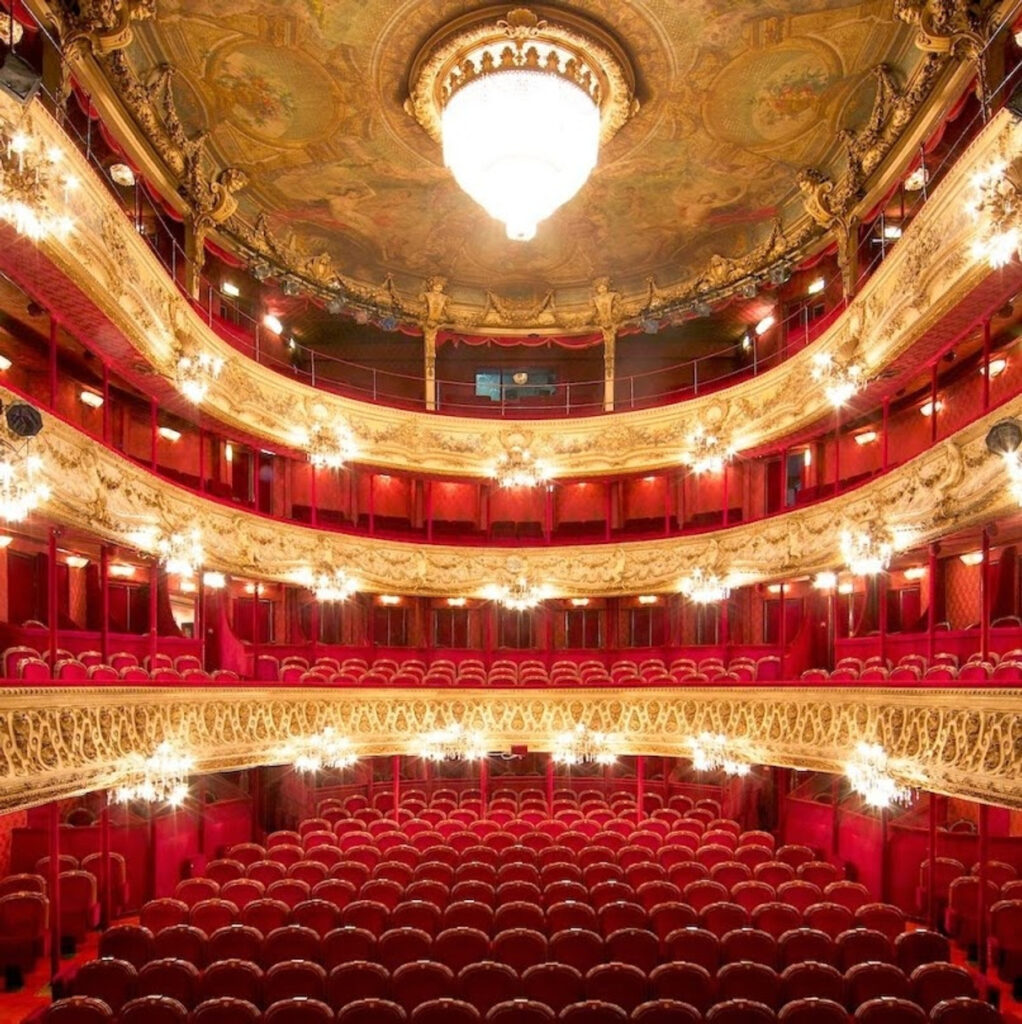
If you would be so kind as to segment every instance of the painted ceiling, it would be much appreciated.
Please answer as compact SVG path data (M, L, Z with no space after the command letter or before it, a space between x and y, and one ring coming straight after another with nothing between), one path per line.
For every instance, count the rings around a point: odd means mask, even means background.
M793 177L805 165L838 174L843 166L838 131L865 122L876 90L871 68L885 62L903 84L921 59L908 26L894 19L893 0L579 0L571 5L604 25L625 46L637 70L641 109L601 153L599 166L581 192L545 223L531 243L516 243L457 187L442 161L439 147L404 110L409 68L417 49L440 25L480 5L453 0L160 0L156 20L138 24L128 57L142 77L162 61L176 66L175 95L186 128L210 132L207 153L217 166L241 166L251 183L239 196L241 216L253 222L264 211L275 234L294 237L308 252L328 251L344 274L377 284L389 274L407 287L432 274L445 275L452 289L492 290L506 296L589 291L593 277L608 274L619 286L640 285L650 274L667 283L695 272L713 255L740 256L801 210Z

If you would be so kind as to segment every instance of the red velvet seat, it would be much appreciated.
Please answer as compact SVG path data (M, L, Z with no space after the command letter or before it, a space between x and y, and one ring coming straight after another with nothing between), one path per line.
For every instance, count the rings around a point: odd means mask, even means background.
M649 914L650 926L653 931L663 943L672 932L680 928L691 927L696 927L698 923L698 915L691 907L680 901L660 905L651 909Z
M311 894L311 886L306 882L292 878L285 878L270 883L266 889L266 898L278 900L284 903L291 909L301 902L310 898Z
M330 878L344 881L352 885L357 890L370 878L370 868L363 864L351 861L342 861L330 869L329 874Z
M720 945L717 937L705 929L694 927L686 927L670 933L663 944L665 953L670 960L687 962L699 965L715 973L720 963Z
M552 962L543 962L529 967L521 973L522 992L527 999L540 1002L550 1007L556 1014L566 1006L584 999L584 982L582 972L567 964Z
M977 998L976 986L971 974L963 967L953 964L940 962L921 965L913 970L910 977L912 992L912 999L929 1012L940 1002L958 997Z
M265 898L265 887L259 882L254 879L246 878L241 878L226 882L221 889L220 898L230 901L240 910L255 900Z
M776 897L778 901L790 904L803 914L810 906L823 901L822 891L819 886L804 879L796 879L779 884L777 888Z
M137 982L137 992L138 996L153 995L165 995L175 999L190 1010L199 1001L201 984L201 973L198 967L186 961L177 959L157 959L149 962L138 971Z
M116 852L110 852L107 856L107 875L110 892L109 897L110 914L114 917L121 917L128 902L129 894L126 863L124 856ZM98 899L103 902L105 894L103 888L103 853L96 852L88 854L82 858L81 869L93 874L96 878Z
M264 937L261 955L263 967L267 968L278 962L297 959L318 962L323 955L320 939L317 933L308 928L298 925L286 925L272 931Z
M765 1005L748 999L734 999L720 1002L710 1008L705 1017L706 1024L774 1024L776 1016L773 1010Z
M278 865L285 870L277 877L285 877L288 869L305 858L304 848L300 845L288 844L282 844L267 848L267 861ZM253 870L257 865L261 865L266 862L258 862L250 865L247 872L249 877L259 877L253 874ZM260 877L268 886L273 879L264 879Z
M442 929L437 935L432 947L432 957L457 972L467 964L488 959L492 956L499 960L504 959L491 949L491 944L488 934L480 929L463 926ZM504 939L501 948L505 948L506 943L513 940ZM517 929L513 931L531 931L527 929Z
M845 973L845 984L847 1004L852 1011L872 999L887 997L910 999L912 995L908 979L900 967L889 963L866 961L850 967Z
M251 1002L242 998L220 997L207 1000L197 1005L192 1012L191 1024L259 1024L262 1015L258 1007Z
M80 870L64 871L59 874L60 916L60 931L62 936L70 936L76 941L81 941L89 931L98 926L100 915L96 881L95 877L91 872Z
M238 909L236 905L225 899L216 898L197 902L191 908L189 914L189 923L203 932L208 936L217 930L236 922L238 914Z
M868 889L863 884L840 879L825 886L823 892L825 901L840 904L850 910L853 914L861 907L870 902L870 897Z
M783 968L792 964L804 961L813 961L831 964L836 963L836 948L834 940L825 932L814 928L802 927L783 933L778 943L778 955L779 965Z
M47 948L49 904L46 897L36 892L14 892L0 897L0 964L14 966L25 972L33 970L38 959L45 954Z
M261 933L253 927L236 923L215 931L209 938L207 952L210 964L219 960L236 959L256 961L261 960L261 954L263 938Z
M340 919L343 925L349 925L367 930L377 937L386 929L389 917L389 910L384 904L370 900L358 899L350 903L342 909Z
M262 1024L333 1024L335 1017L331 1007L322 1001L297 998L291 998L272 1003L263 1013Z
M208 862L204 872L205 877L215 882L221 887L227 882L245 877L246 867L242 862L226 858L220 858Z
M520 998L516 998L495 1004L485 1015L486 1024L544 1024L556 1020L556 1015L552 1008L541 1002Z
M152 899L143 904L138 913L138 923L143 927L151 931L154 935L173 925L186 925L188 921L188 905L180 900L166 896L160 899Z
M477 929L489 935L492 931L494 916L493 908L489 904L473 900L460 900L451 903L443 910L441 921L442 929L458 927L468 927Z
M908 975L921 964L936 962L946 962L950 960L950 945L948 939L939 933L928 929L917 929L902 934L896 938L894 945L896 962Z
M56 1001L46 1008L42 1019L44 1024L107 1024L114 1020L114 1013L104 1001L86 996L73 996Z
M346 1005L339 1009L336 1018L337 1024L400 1024L407 1020L407 1012L398 1004L389 1000L379 999L360 999Z
M433 942L432 938L427 932L411 927L401 927L399 928L389 928L380 935L377 942L376 957L381 964L392 970L404 963L430 958Z
M340 914L338 908L333 904L323 899L309 899L300 902L293 907L290 917L291 923L309 928L321 938L338 926L340 922Z
M740 961L724 965L718 969L716 978L717 982L718 1000L723 1001L742 998L751 999L775 1010L780 1001L780 979L772 967L748 961Z
M174 898L186 904L189 908L202 901L219 897L219 884L208 878L190 878L178 882L175 888Z
M203 970L201 980L201 993L204 999L227 998L245 999L262 1006L263 971L256 963L235 958L212 962Z
M385 999L390 993L390 972L380 964L360 960L336 965L330 972L327 980L326 1001L331 1005L337 1007L358 999Z
M314 885L309 896L313 899L325 900L340 910L356 899L357 887L349 881L336 878L328 878Z
M709 904L702 909L699 914L699 922L700 926L712 932L720 939L730 931L746 927L749 922L748 912L741 905L727 901L722 901Z
M710 879L724 885L729 891L740 882L752 880L752 869L748 865L732 860L715 863L710 869L709 875Z
M853 913L856 925L882 932L892 943L905 929L905 914L901 909L889 903L876 902L862 905Z
M188 1010L179 1001L163 995L146 995L131 1000L123 1006L118 1016L118 1024L188 1024Z
M931 1024L1001 1024L1003 1019L1000 1013L987 1002L967 997L958 997L940 1002L932 1009L930 1017Z
M584 986L587 999L613 1003L629 1013L647 998L647 979L644 971L632 965L619 962L610 962L593 966L584 976Z
M776 889L785 884L795 880L795 870L791 865L781 861L772 860L755 865L753 875L756 880L762 881L772 886Z
M901 999L889 998L879 998L864 1003L855 1011L854 1018L856 1024L928 1024L928 1015L916 1003Z
M778 952L776 940L767 932L754 928L746 927L732 930L724 934L720 940L720 954L722 963L745 961L766 965L771 968L776 967L778 960Z
M786 844L776 849L776 859L789 864L799 872L799 877L803 877L800 868L805 864L816 861L816 855L814 850L806 845L796 844ZM823 884L815 878L811 878L818 884Z
M647 928L649 924L648 914L643 906L630 900L621 900L605 904L599 908L597 916L599 921L601 933L605 936L612 932L627 928Z
M521 901L513 901L497 907L494 917L493 928L495 932L506 930L512 928L528 928L539 931L546 931L546 920L542 909L537 903Z
M536 930L519 928L496 933L492 942L492 958L497 961L508 964L520 973L529 966L548 960L548 945L546 935Z
M551 935L549 943L549 959L555 962L567 964L576 968L583 973L605 960L606 954L603 937L594 931L578 928L571 928Z
M894 963L894 946L883 933L864 928L854 928L841 933L836 940L836 964L842 969L846 970L856 964L871 961Z
M990 910L989 947L992 961L1002 979L1009 982L1022 975L1022 899L1003 899L993 904ZM1010 882L1011 887L1019 884L1016 882Z
M759 905L752 913L751 919L753 926L769 933L777 940L786 932L801 927L803 923L803 916L794 906L778 901Z
M153 940L153 957L160 959L174 958L185 960L200 968L208 962L208 940L205 932L192 925L177 925L162 930Z
M802 961L788 965L781 973L781 1002L786 1003L797 999L814 998L836 1001L844 1006L846 998L846 985L842 974L834 965L811 961Z
M689 1004L677 1000L665 999L654 999L643 1003L633 1009L629 1019L642 1024L701 1024L702 1016L698 1010Z
M443 998L455 989L455 973L443 964L431 961L419 961L403 964L391 973L391 989L394 1000L410 1013L416 1006L433 999Z
M822 931L835 940L842 933L854 927L854 919L853 914L848 908L835 903L823 902L807 908L803 915L804 926L817 930Z
M412 1011L410 1019L414 1024L475 1024L482 1019L477 1009L470 1004L460 1000L447 997L427 1001L421 1004Z
M632 965L647 973L660 962L660 948L658 938L648 930L635 928L623 928L610 933L604 940L605 955L609 961Z
M150 960L157 956L153 933L142 925L122 924L112 926L104 931L99 938L98 955L103 958L107 957L128 961L137 970Z
M813 998L805 998L790 1002L781 1008L777 1018L780 1024L850 1024L851 1018L846 1009L839 1003L833 1000Z
M335 929L326 935L322 941L321 961L328 970L337 965L352 960L372 960L375 956L377 940L375 935L366 929L348 925Z
M16 893L31 892L47 896L47 881L44 876L33 873L17 873L3 877L0 881L0 896Z
M265 971L263 982L263 996L267 1005L289 998L325 999L327 983L327 972L317 963L306 960L295 959L275 963Z
M264 936L287 923L290 913L290 909L287 904L279 900L268 898L262 898L249 903L239 911L238 922L255 928Z
M137 971L132 964L122 959L104 958L87 962L79 967L73 978L71 986L73 995L90 997L104 1001L116 1015L123 1005L137 995Z
M585 883L565 880L548 884L543 888L542 903L548 908L556 903L568 901L580 902L589 905L590 897L590 890Z
M266 852L265 847L253 842L236 843L228 849L227 854L228 858L242 863L246 868L257 861L266 859Z
M558 1020L567 1024L614 1024L619 1021L627 1021L629 1015L618 1006L614 1004L596 1000L587 1000L565 1006L558 1015Z

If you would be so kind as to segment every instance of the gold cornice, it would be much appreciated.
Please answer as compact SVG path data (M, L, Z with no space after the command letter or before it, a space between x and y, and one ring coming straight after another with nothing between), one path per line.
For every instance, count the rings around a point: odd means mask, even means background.
M10 811L111 786L116 780L119 760L129 753L151 751L162 739L177 740L195 756L198 772L235 770L280 761L278 750L287 740L331 726L349 737L360 756L412 754L417 734L456 721L483 733L494 750L522 744L539 751L550 751L554 737L579 722L621 736L620 753L685 757L688 737L709 729L741 741L757 763L840 773L858 740L882 743L906 782L942 794L1022 809L1021 691L764 687L677 689L516 690L193 688L108 688L6 689L0 697L0 811Z
M345 569L366 592L438 596L485 595L489 586L520 575L546 584L551 596L623 595L644 592L677 592L680 580L698 567L740 576L748 582L790 578L840 566L841 530L882 522L915 545L937 540L953 531L1018 512L1001 460L986 451L985 436L992 423L1007 416L1022 417L1022 394L884 476L833 499L763 520L705 533L655 541L539 547L516 549L400 542L316 529L282 522L201 497L161 479L48 414L41 434L33 443L53 495L41 511L48 518L117 543L135 546L138 527L155 526L165 533L180 530L185 523L200 529L209 567L251 578L292 581L299 570L328 565ZM12 396L0 389L4 402Z
M386 469L478 477L510 443L526 446L551 466L554 475L588 476L649 471L678 465L687 438L701 425L726 433L741 451L752 451L802 431L831 413L823 393L811 381L812 358L821 351L861 364L868 378L902 356L989 273L970 253L973 227L963 207L973 171L997 157L1010 159L1022 146L1009 113L1001 112L972 144L844 314L818 341L771 371L720 392L674 405L606 416L552 420L501 420L440 416L378 406L339 397L296 382L239 354L215 334L181 295L150 250L76 151L68 155L82 181L76 229L69 243L42 242L43 253L98 306L147 363L168 380L173 380L179 350L206 350L225 359L225 370L211 388L202 410L228 427L287 449L293 445L292 426L326 416L350 424L363 461ZM37 105L31 114L38 131L56 142L62 137L52 119ZM6 95L0 95L0 116L14 118L20 111Z

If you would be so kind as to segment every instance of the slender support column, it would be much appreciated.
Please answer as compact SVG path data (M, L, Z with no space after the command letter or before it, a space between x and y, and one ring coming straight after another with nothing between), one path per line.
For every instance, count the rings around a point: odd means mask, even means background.
M435 411L437 407L436 362L436 341L437 331L435 326L424 325L423 342L424 364L424 401L426 411Z
M879 639L879 651L881 658L886 658L887 649L887 611L888 589L888 575L884 572L880 572L876 578L877 582L877 608Z
M837 861L839 852L840 842L840 818L839 814L840 794L840 779L834 775L831 785L832 813L832 823L831 852L832 860Z
M786 630L786 615L785 611L786 589L786 584L782 581L780 585L779 596L779 626L778 630L779 644L779 655L781 659L782 674L782 678L787 678L783 676L784 661L787 641Z
M157 450L158 442L158 406L155 398L151 398L150 403L150 470L155 473L157 469L158 459L158 454Z
M61 922L61 907L59 878L60 870L60 823L58 802L54 801L49 806L48 824L49 828L49 853L50 859L47 883L48 889L50 920L50 955L51 981L58 976L60 968L62 931Z
M936 897L936 871L937 839L937 799L935 794L930 793L928 811L928 854L929 868L927 882L927 919L929 928L934 930L938 928Z
M58 389L58 333L59 327L56 319L51 313L49 323L48 373L49 377L49 405L51 410L55 410L57 405Z
M157 826L157 820L154 806L150 803L147 810L148 824L148 853L146 877L146 900L156 898L157 858L158 839Z
M553 484L547 484L545 489L544 506L544 541L549 544L552 538L553 520L554 516L553 503Z
M103 402L102 413L102 437L105 444L111 445L112 439L112 434L110 386L109 369L108 363L103 362L102 385Z
M254 585L253 594L252 629L252 654L253 676L259 653L259 609L260 587L259 581L255 581Z
M932 661L935 653L936 634L936 616L938 593L938 545L931 542L928 549L928 594L927 627L928 631L927 644L928 659Z
M545 773L546 797L548 813L551 817L553 814L554 792L554 775L555 765L552 753L548 755Z
M991 337L991 321L988 317L983 324L983 347L982 352L983 368L983 413L989 412L991 397L990 372Z
M59 610L58 605L59 599L57 569L57 538L58 532L55 527L50 527L48 534L47 585L47 620L50 667L51 675L55 675L58 646Z
M149 644L150 672L153 668L158 644L158 590L159 564L154 560L149 566L149 599L148 603L149 613Z
M107 545L101 545L100 550L99 568L100 604L101 608L100 635L100 648L104 661L108 663L110 652L109 634L110 618L109 556L109 549Z
M665 756L661 758L663 780L662 791L665 807L667 803L670 795L670 777L671 759Z
M880 852L880 885L881 901L889 902L890 888L890 876L888 851L889 837L889 825L890 813L889 808L883 807L880 812L881 833Z
M198 479L199 493L203 494L206 490L205 465L206 432L200 425L198 432Z
M884 398L882 406L882 469L885 473L889 467L889 418L890 402L889 398Z
M207 668L207 600L206 587L204 581L205 573L201 566L197 572L195 602L195 636L199 642L199 653L200 663L204 670Z
M728 650L730 643L729 600L725 598L720 604L720 642L723 650L722 657L726 665L728 661Z
M318 472L316 466L310 462L309 466L310 480L310 522L313 527L318 526Z
M729 523L729 507L730 503L729 494L729 464L725 460L722 471L722 526L727 527Z
M425 483L425 508L424 512L425 518L426 538L427 542L433 541L433 479L428 479Z
M931 366L931 390L930 399L931 405L930 428L930 441L931 445L935 443L937 439L938 429L938 411L937 407L938 397L938 368L936 362Z
M636 818L637 822L641 822L645 816L644 811L645 781L645 759L643 755L638 755L635 760L636 768Z
M106 789L102 794L102 806L100 814L100 845L101 861L99 882L101 893L101 908L100 929L105 930L110 924L112 917L112 903L110 857L110 827L109 810L110 794Z
M668 472L664 474L665 484L665 503L664 526L664 536L668 538L671 534L671 527L674 499L673 473Z
M838 494L841 490L841 406L836 406L835 411L834 454L834 493Z
M980 567L981 575L981 651L984 661L989 657L990 642L991 587L990 572L990 537L988 528L984 527L982 534L982 559Z
M979 862L979 885L977 937L978 953L977 960L981 976L985 976L987 969L988 952L987 948L989 907L987 893L989 870L989 805L980 803L978 828Z
M261 768L256 767L249 770L249 789L251 805L251 838L253 842L260 842L262 838L263 826L263 773ZM205 807L202 807L202 813L205 814Z
M310 613L310 630L314 657L316 653L316 646L320 640L320 609L319 602L314 596Z
M479 785L481 796L482 816L485 817L488 804L489 776L489 767L487 758L485 756L480 760L479 771Z
M401 777L401 755L393 755L392 760L392 791L393 811L396 821L396 813L400 805Z
M205 776L201 776L196 783L197 826L197 846L200 856L204 856L206 852L206 809L207 805L206 796L206 783ZM250 815L252 820L252 835L255 835L255 818L256 814L255 801L253 797L253 777L256 769L249 769L249 778Z
M616 338L616 328L607 329L603 329L604 350L604 392L603 407L605 412L612 412L615 407L615 386Z

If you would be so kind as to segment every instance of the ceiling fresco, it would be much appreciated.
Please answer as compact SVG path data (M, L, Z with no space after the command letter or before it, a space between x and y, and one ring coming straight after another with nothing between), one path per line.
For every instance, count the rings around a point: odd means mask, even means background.
M141 78L163 61L176 67L174 94L186 129L210 132L206 152L216 165L242 167L250 183L238 196L240 216L251 222L264 211L275 234L292 236L307 251L327 251L344 274L375 283L391 274L400 285L440 273L457 288L493 290L506 295L589 291L594 276L610 275L615 282L672 281L698 270L715 254L738 257L766 238L775 222L790 220L800 212L794 175L807 165L835 174L844 169L837 133L866 122L877 86L871 68L885 62L901 84L910 78L922 55L912 46L913 30L894 17L894 0L780 0L740 3L733 0L583 0L571 5L602 24L624 45L637 69L640 109L601 153L599 166L582 192L542 225L534 242L516 243L460 190L442 163L439 147L404 109L409 68L416 51L438 26L480 5L457 0L287 0L160 0L156 20L138 23L128 56Z

